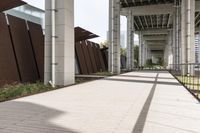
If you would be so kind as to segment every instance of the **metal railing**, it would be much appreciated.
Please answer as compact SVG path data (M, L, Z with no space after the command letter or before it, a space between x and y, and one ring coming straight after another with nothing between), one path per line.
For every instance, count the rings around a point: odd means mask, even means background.
M190 63L188 64L171 64L169 70L169 72L177 78L181 84L187 88L199 101L200 99L200 64L198 63Z

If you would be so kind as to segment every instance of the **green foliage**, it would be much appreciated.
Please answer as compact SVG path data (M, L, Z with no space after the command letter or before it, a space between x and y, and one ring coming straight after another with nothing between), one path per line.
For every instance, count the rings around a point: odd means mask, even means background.
M159 58L157 64L161 66L164 66L164 60L161 58Z
M152 59L147 59L146 62L146 66L148 67L152 67L154 65L152 61Z
M128 51L124 48L121 48L120 51L121 55L126 56L127 52Z
M101 42L100 45L101 48L108 47L108 41L103 41L105 42Z
M104 76L113 76L113 74L109 72L98 72L93 75Z
M9 100L17 98L26 96L35 94L44 92L49 91L54 89L51 86L45 85L41 83L36 83L34 84L21 84L7 85L3 86L5 87L0 88L0 102Z
M135 65L138 66L139 66L139 47L140 46L136 45L134 47L134 51Z

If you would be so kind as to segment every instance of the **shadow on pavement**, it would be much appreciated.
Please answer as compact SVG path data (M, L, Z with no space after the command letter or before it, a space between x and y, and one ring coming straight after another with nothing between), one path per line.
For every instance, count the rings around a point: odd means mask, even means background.
M137 78L147 78L152 79L153 78L154 79L156 77L145 76L131 75L118 75L118 77L124 77ZM173 78L163 77L159 77L159 79L175 79Z
M56 125L51 120L63 114L63 112L54 109L39 105L27 102L23 102L9 101L10 102L5 102L0 104L0 132L2 133L6 132L13 133L81 133L70 129Z
M142 80L138 80L128 79L124 79L120 78L122 79L118 78L106 78L102 80L115 81L127 82L138 83L149 83L154 84L154 81ZM157 84L160 85L169 85L182 86L180 83L172 82L157 81Z

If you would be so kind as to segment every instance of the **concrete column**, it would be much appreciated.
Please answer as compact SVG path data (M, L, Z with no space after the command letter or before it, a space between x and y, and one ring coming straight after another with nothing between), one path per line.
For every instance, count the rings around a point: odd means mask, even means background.
M111 72L112 72L113 60L113 51L112 38L113 34L112 36L112 27L113 29L112 25L113 27L112 22L113 14L112 10L113 4L113 0L109 0L109 34L108 45L109 43L108 50L108 71Z
M174 10L173 25L173 53L174 57L173 61L175 62L173 62L175 65L175 69L179 69L178 66L179 63L180 65L180 31L179 33L180 29L180 8L179 3L176 3L174 7L175 7Z
M112 20L112 41L113 53L112 57L113 56L112 73L115 74L120 74L120 65L121 67L120 58L120 0L113 0L112 13L113 11Z
M142 57L143 55L142 59L143 57L143 60L142 65L145 66L147 58L147 45L145 40L144 42L142 50L143 49Z
M168 55L167 68L170 69L170 68L173 63L173 51L172 46L173 44L172 39L172 35L173 37L172 31L169 31L168 38Z
M152 58L151 55L151 51L149 47L148 46L147 53L147 59L151 59Z
M134 20L131 12L129 12L129 15L127 17L127 70L132 70L134 67Z
M143 60L142 58L143 46L143 38L141 33L139 33L139 65L141 68Z
M127 63L126 67L127 65L127 70L131 70L131 51L132 37L132 28L131 30L132 26L132 21L131 23L132 19L132 15L130 11L129 14L127 17Z
M199 50L198 57L199 61L198 59L198 63L200 63L200 32L198 32L198 46Z
M182 63L195 63L195 0L188 0L186 1L182 1L181 13L182 19L181 18L182 23L181 27L182 31L181 31L182 49ZM190 73L192 76L194 73L194 68L192 68L192 71L190 70L191 68L183 68L183 74Z
M169 50L169 43L165 45L164 54L164 62L168 67L168 62Z
M46 26L45 40L45 84L49 83L52 79L52 65L55 65L55 85L69 85L74 83L75 75L75 66L74 39L74 0L55 0L55 5L56 10L52 10L51 1L49 0L45 0L45 5L46 5L45 9L46 11L45 18L46 16L46 21L45 28ZM55 32L56 36L52 36L52 11L55 11ZM52 38L55 38L55 62L52 62Z

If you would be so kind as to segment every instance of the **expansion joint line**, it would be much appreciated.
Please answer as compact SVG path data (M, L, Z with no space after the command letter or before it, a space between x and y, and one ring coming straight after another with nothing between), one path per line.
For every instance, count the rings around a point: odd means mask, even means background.
M151 103L153 99L154 94L156 89L158 79L159 73L157 73L154 84L145 103L136 122L135 126L132 132L133 133L143 133L143 131L146 120L150 107Z

